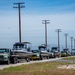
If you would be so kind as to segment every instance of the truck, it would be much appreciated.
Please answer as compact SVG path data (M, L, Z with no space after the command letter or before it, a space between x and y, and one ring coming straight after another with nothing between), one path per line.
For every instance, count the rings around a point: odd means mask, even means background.
M52 47L51 52L53 52L53 56L54 58L62 56L61 55L61 54L58 49L58 47Z
M39 60L40 59L39 50L35 49L31 51L33 52L31 53L33 53L31 57L31 60Z
M38 47L39 51L40 60L43 60L44 58L49 59L49 49L47 45L47 48L45 44L43 44Z
M30 57L31 57L33 53L31 51L31 43L29 42L18 42L14 44L13 47L13 51L15 55L18 55L18 57L16 58L21 59L25 59L28 63L30 61Z
M65 57L70 56L71 56L71 53L68 48L64 48L62 52L61 51L61 56L63 56L65 52L65 56Z
M0 63L3 62L5 62L7 64L13 63L17 63L18 62L17 57L19 55L14 55L14 53L10 50L12 49L6 48L0 48Z

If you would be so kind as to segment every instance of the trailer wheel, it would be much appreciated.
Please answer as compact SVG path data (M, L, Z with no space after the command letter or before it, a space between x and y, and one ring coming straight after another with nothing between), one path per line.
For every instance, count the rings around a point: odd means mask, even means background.
M26 61L29 62L30 62L30 58L26 58Z
M11 63L15 64L18 63L18 58L17 57L13 57L11 60Z
M45 57L48 59L49 59L49 56Z
M40 55L39 58L39 60L43 60L43 56Z
M14 57L14 64L18 63L18 58L16 57Z
M7 62L6 60L6 64L8 64L9 66L10 62L10 61L9 57Z

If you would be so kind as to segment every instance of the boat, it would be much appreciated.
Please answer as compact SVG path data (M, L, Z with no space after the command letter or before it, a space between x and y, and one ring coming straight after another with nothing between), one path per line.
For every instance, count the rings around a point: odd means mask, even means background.
M18 59L26 59L26 62L28 60L29 62L31 55L32 57L31 47L31 43L29 42L18 42L14 44L13 47L13 51L15 55L18 55Z
M47 58L48 60L49 56L49 49L47 45L47 48L45 44L43 44L38 47L39 48L40 58L41 59Z

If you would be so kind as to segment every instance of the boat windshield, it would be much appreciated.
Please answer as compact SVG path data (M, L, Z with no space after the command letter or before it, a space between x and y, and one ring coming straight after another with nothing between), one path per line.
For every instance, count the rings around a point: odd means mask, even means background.
M53 50L50 50L51 53L53 53Z
M0 53L7 53L8 51L4 49L0 49Z
M46 49L44 48L40 48L41 51L46 51Z
M59 52L60 51L54 49L50 51L52 52L51 53L55 52Z
M33 53L38 53L40 51L36 50L32 50Z
M67 52L61 51L61 53L65 53Z
M24 44L16 44L18 45L14 45L14 49L20 49L24 48Z

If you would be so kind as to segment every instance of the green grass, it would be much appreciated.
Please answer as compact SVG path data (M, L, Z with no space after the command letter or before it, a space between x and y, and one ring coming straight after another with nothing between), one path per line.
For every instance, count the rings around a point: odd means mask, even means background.
M70 70L62 69L64 70L60 69L57 69L57 66L62 65L74 64L74 63L60 62L46 62L42 63L37 63L33 64L23 65L15 67L6 68L2 70L0 70L0 75L75 75L75 70L71 69Z
M64 60L75 60L75 57L68 57L66 58L61 58Z

